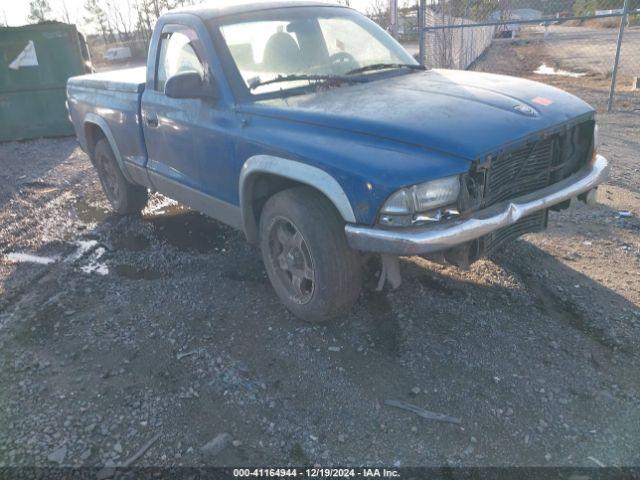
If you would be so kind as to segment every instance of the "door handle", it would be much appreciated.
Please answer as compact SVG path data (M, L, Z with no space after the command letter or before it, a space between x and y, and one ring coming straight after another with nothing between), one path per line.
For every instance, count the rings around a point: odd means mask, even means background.
M156 114L145 114L144 119L145 123L150 127L154 128L158 127L159 123L158 118Z

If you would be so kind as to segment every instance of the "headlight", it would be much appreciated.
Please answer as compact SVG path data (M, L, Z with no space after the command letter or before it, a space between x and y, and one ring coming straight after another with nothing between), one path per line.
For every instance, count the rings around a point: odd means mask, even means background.
M457 201L460 191L460 176L451 176L401 189L390 196L384 204L380 213L394 215L405 215L428 211L441 206L449 205Z

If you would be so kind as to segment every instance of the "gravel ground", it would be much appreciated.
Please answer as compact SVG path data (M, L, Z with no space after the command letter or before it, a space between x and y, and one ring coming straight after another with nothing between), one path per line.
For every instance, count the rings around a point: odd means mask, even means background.
M601 204L590 210L580 204L550 216L549 230L514 242L507 250L466 270L438 266L415 256L402 261L404 284L397 292L365 292L351 315L326 326L306 325L283 309L268 282L257 251L245 243L242 235L156 194L141 218L118 218L109 213L94 170L72 138L0 144L0 414L0 465L106 465L123 463L150 440L156 440L135 465L240 465L330 464L418 466L467 465L640 465L640 364L637 347L640 336L640 117L630 114L600 115L604 153L612 162L612 178L600 191ZM460 424L431 421L384 404L392 398L460 419Z

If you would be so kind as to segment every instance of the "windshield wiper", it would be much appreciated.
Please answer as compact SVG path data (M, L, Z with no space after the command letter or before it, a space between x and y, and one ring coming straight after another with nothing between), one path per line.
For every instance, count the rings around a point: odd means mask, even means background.
M425 66L413 64L393 63L376 63L357 68L346 72L346 75L352 75L369 71L388 69L401 68L407 68L413 70L425 70Z
M249 86L250 90L253 90L261 86L282 82L307 80L310 81L331 81L353 83L359 83L367 80L361 79L357 79L341 75L319 75L297 74L290 74L288 75L279 75L278 77L264 81L253 81Z

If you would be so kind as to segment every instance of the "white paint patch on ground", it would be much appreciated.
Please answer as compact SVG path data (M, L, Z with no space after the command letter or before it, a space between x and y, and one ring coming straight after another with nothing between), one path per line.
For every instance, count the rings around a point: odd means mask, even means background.
M109 272L108 266L103 262L99 261L106 251L104 247L98 247L89 257L87 262L85 265L81 266L81 270L85 273L90 274L94 273L100 275L107 275Z
M73 253L66 257L64 261L70 263L74 262L81 258L90 250L95 247L99 243L95 240L79 240L74 242L77 246L76 250Z
M533 73L541 75L548 75L565 76L569 77L578 78L582 77L586 75L586 73L578 72L572 72L565 70L557 69L550 67L544 63L537 68Z
M13 263L33 263L45 265L53 263L57 261L57 258L51 257L38 256L26 253L17 252L13 252L4 256L9 261Z

